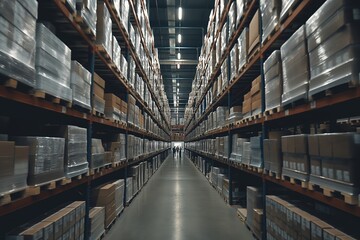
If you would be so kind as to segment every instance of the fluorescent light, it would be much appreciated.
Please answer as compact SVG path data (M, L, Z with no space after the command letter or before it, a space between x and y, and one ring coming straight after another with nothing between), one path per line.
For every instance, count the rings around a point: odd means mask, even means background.
M180 34L179 33L177 37L178 43L181 43L182 41L182 35Z
M182 53L178 52L177 57L180 61L181 58L181 54Z
M177 66L177 69L180 69L180 64L178 62Z
M179 7L178 10L178 19L181 20L182 20L183 11L182 7Z
M177 83L177 86L180 86L180 83Z

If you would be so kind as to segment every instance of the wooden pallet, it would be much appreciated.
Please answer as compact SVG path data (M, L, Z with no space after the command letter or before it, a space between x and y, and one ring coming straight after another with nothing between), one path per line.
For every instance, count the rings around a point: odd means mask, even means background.
M92 110L92 115L99 117L104 118L105 114L104 116L104 113L98 112L94 107Z
M89 170L85 173L83 173L77 176L76 176L69 178L65 178L61 180L60 185L66 185L72 182L72 181L79 180L80 180L86 177L87 176L89 176Z
M106 119L114 123L118 124L122 124L122 121L117 119L111 118L105 116L105 120Z
M32 90L32 87L27 85L26 84L21 82L17 80L6 76L0 75L0 85L4 86L4 87L12 89L16 89L22 91L26 93L28 93L31 88Z
M126 161L121 161L117 162L112 162L111 166L114 168L117 167L121 166L126 165Z
M309 100L312 101L322 98L328 97L338 93L341 92L348 90L348 89L357 87L358 85L357 81L352 80L348 82L340 85L327 88L317 93L310 96L310 92L309 95Z
M258 114L253 115L249 118L252 119L250 121L256 120L262 118L263 114L262 113L258 113Z
M282 174L281 177L282 180L285 181L290 182L292 184L301 186L303 188L308 188L308 181L306 181L298 179Z
M108 232L116 222L117 218L117 216L115 216L113 220L110 222L108 226L106 226L106 232Z
M80 112L86 113L89 114L93 111L92 110L88 108L78 105L77 104L73 102L72 105L72 107L71 108Z
M359 197L358 194L352 194L339 191L323 186L316 184L310 182L308 185L308 189L312 191L316 191L322 193L324 196L337 198L342 200L346 203L350 205L358 205L359 201Z
M243 223L244 221L245 223L247 216L247 209L245 208L238 208L237 211L237 215Z
M260 43L258 43L256 47L251 51L252 52L248 54L249 58L248 56L248 61L246 62L250 63L255 56L260 52Z
M252 121L252 116L244 118L241 120L240 121L241 125L242 124Z
M61 0L61 1L66 7L69 11L70 13L74 14L74 10L69 4L67 0Z
M104 47L104 46L98 44L97 46L96 44L96 47L97 49L104 58L110 65L113 64L112 59L110 55Z
M75 12L74 17L75 22L80 26L80 27L85 34L93 41L97 40L96 39L96 37L93 32L81 16L76 14Z
M11 192L3 194L4 195L0 196L0 206L8 204L22 198L24 198L28 196L30 196L28 190L27 192L27 187L23 188L17 189Z
M52 96L52 95L45 92L41 90L31 90L30 93L32 95L37 98L38 98L51 101L52 103L57 104L64 106L68 108L71 108L72 106L72 102L67 100L62 99L58 97Z
M299 98L301 99L298 99L290 103L288 103L284 105L283 104L283 108L284 110L296 107L297 106L304 105L302 104L308 103L308 99L304 98Z
M264 114L265 114L265 116L273 115L273 114L283 111L282 107L279 106L277 107L266 110Z
M264 174L277 179L281 179L281 174L279 173L274 172L270 170L264 169Z
M52 190L56 188L58 187L56 186L61 186L65 178L62 178L48 182L39 184L34 186L30 186L27 188L28 196L40 195L41 191Z

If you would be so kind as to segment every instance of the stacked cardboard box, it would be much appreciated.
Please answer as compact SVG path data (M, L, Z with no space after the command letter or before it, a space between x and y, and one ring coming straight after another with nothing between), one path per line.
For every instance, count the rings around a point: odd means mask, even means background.
M107 228L113 221L116 217L117 216L116 212L115 197L115 192L116 186L113 184L106 184L106 185L95 188L92 192L92 201L96 207L104 207L105 209L105 227Z
M254 115L260 114L262 110L261 95L261 76L259 76L254 80L252 81L252 85L250 93L251 93L251 114Z
M281 62L281 56L279 50L275 50L268 58L264 63L263 68L264 66L265 84L265 111L267 111L281 106L281 99L283 83L282 75Z
M299 135L295 135L285 136L281 137L283 158L283 166L282 173L283 175L304 181L308 181L309 177L309 171L310 167L309 167L308 144L308 135L304 134Z
M128 32L128 27L129 15L130 7L129 0L122 0L124 1L120 1L121 18L121 23L122 21L124 27Z
M96 44L100 46L101 50L101 51L105 51L109 56L112 56L112 43L113 39L112 26L112 22L109 11L108 10L106 5L102 2L98 2L97 9L96 33Z
M228 62L226 58L221 67L221 71L222 85L221 89L224 90L228 85L229 79L228 66Z
M360 57L359 50L360 36L357 27L360 21L355 10L360 8L359 2L330 0L323 4L318 10L306 23L306 34L308 46L310 65L310 70L309 95L312 96L315 94L342 84L349 84L353 86L359 84L359 69Z
M280 47L282 60L283 82L283 87L282 104L287 105L298 100L303 99L307 99L308 92L309 72L308 55L306 47L305 26L302 26Z
M257 187L247 186L247 192L246 190L247 196L247 216L246 223L249 228L250 228L254 233L256 228L257 229L262 228L258 226L258 222L256 221L255 216L259 213L255 213L255 209L262 209L263 207L262 200L262 196L261 189L255 188Z
M259 10L257 10L252 19L249 25L248 51L248 55L249 55L259 47L260 39L259 19Z
M133 195L134 195L139 191L140 187L140 168L138 164L137 166L135 166L131 167L131 172L133 184L132 183L133 189Z
M0 196L5 194L26 188L27 184L28 167L29 157L29 147L15 146L15 142L7 141L0 141L0 160L1 164L0 177Z
M239 184L237 181L233 180L232 183L232 197L233 203L236 202L238 202L240 197L240 191ZM229 194L230 194L229 190L229 186L230 182L228 178L225 177L223 180L222 194L229 203ZM205 169L205 162L203 159L203 173L206 174Z
M310 182L328 188L341 192L348 193L351 195L359 193L360 183L355 170L359 168L359 161L356 160L360 153L359 149L360 141L360 134L356 133L331 133L329 134L321 134L309 135L308 140L311 170Z
M281 143L282 142L278 139L266 139L263 141L264 153L264 168L267 170L279 175L281 174L282 164Z
M236 0L236 26L238 27L240 23L241 19L242 20L244 12L246 5L247 0Z
M242 119L242 106L234 106L230 108L230 112L229 117L227 120L228 124L231 124L236 122Z
M71 86L73 97L72 96L73 103L84 108L89 109L91 108L90 103L91 76L90 72L85 69L81 64L76 61L71 61Z
M98 74L94 73L93 80L94 78L93 87L93 109L98 112L104 114L105 108L104 92L105 86L105 82Z
M42 24L38 22L36 32L36 59L35 63L36 71L36 89L70 102L72 101L72 91L70 87L71 56L71 50L47 28Z
M350 240L355 238L351 237L318 218L305 211L304 211L291 203L279 197L271 195L266 195L266 215L267 235L267 239L273 240L276 239L302 239L307 240L342 239L346 239Z
M252 102L251 92L248 92L248 93L244 95L244 100L242 104L242 110L243 116L244 118L252 116L251 115Z
M0 73L15 79L31 87L35 87L35 49L36 45L35 41L36 23L38 11L37 10L37 1L31 0L26 3L23 1L18 0L16 1L9 1L3 2L0 11L2 27L0 35L2 40L0 44L0 62L2 66L0 69Z
M85 201L77 201L70 204L49 216L45 218L42 217L43 220L26 224L14 230L7 234L6 238L7 240L14 239L47 239L51 240L56 239L84 239L85 213Z
M118 180L113 183L115 186L115 201L116 211L116 215L119 215L120 213L124 208L124 188L124 181L125 180L121 179L119 180Z
M29 163L28 184L33 186L36 185L41 185L49 182L55 180L60 179L64 177L64 162L65 140L64 138L46 137L16 137L14 138L16 145L23 146L29 146Z
M84 23L85 24L86 24L90 31L92 35L96 36L97 13L97 0L76 0L77 10L77 16L81 18Z
M90 239L92 240L96 240L100 238L105 232L105 208L103 207L95 207L91 209L89 214L90 222Z
M90 169L95 169L104 166L105 162L105 152L102 144L102 140L100 139L92 139L92 152L91 150L92 157L91 155Z
M135 119L135 106L136 102L135 98L131 95L128 95L128 107L127 105L128 111L128 122L134 124L135 121L134 117Z
M120 111L122 104L121 99L115 95L111 93L105 93L105 116L110 119L120 121L122 120L122 115Z

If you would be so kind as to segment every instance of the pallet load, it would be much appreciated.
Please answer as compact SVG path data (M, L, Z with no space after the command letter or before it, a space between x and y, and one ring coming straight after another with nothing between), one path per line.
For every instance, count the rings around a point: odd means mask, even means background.
M96 113L104 114L105 110L105 103L104 96L105 82L98 74L94 73L93 80L94 78L93 85L93 100L92 104L93 108L93 113L98 112Z
M280 21L282 22L290 15L293 8L299 1L300 0L282 0L281 3L281 4Z
M282 75L281 60L280 50L275 50L267 59L264 63L263 68L264 68L265 84L265 112L273 113L275 108L276 110L280 110L281 104L281 99L283 83Z
M133 182L132 177L128 177L127 179L126 177L126 203L130 203L130 202L132 199L134 195L133 194Z
M112 58L115 68L119 70L120 72L121 66L120 62L121 60L121 49L119 44L115 36L113 36L112 41Z
M103 207L94 207L90 209L89 217L90 221L90 240L96 240L101 239L101 237L105 232L105 208Z
M259 234L258 230L261 229L261 224L260 226L258 221L259 209L262 209L262 198L261 189L256 188L251 186L247 186L247 192L246 190L247 196L247 213L246 224L250 229L256 236L260 240L261 236L255 234Z
M240 21L242 20L246 6L246 4L247 0L236 0L236 27L239 27Z
M82 23L82 24L88 33L93 36L96 36L97 16L97 0L76 0L77 10L77 21Z
M259 16L259 10L257 10L252 19L249 25L248 44L248 54L249 58L248 59L255 53L258 48L260 43L260 39Z
M121 22L123 23L123 26L128 33L128 25L130 9L130 5L129 0L122 0L124 1L120 1L121 18Z
M122 106L122 103L120 98L115 95L111 93L105 93L105 97L104 95L105 101L105 117L113 121L121 121L122 119L122 115L120 110Z
M232 147L232 151L231 153L230 160L238 162L242 162L243 152L243 144L244 142L248 142L248 139L242 138L241 138L239 134L233 134Z
M229 118L228 116L227 121L227 123L230 124L234 124L238 121L242 119L243 115L242 117L242 106L234 106L230 108Z
M281 145L283 156L283 161L282 176L290 177L290 181L294 181L292 179L301 181L303 187L306 187L306 183L308 182L310 169L309 163L308 148L308 135L304 134L299 135L295 135L285 136L281 137Z
M239 62L238 71L241 72L241 71L247 63L248 59L249 43L248 41L249 37L249 32L247 27L245 27L240 35L238 39L238 44L239 58Z
M64 138L46 137L14 137L16 145L29 147L29 170L28 177L27 181L29 186L39 186L53 182L58 180L64 178L64 162L65 140Z
M246 165L250 165L251 159L251 143L249 142L243 142L243 150L242 163Z
M264 139L263 143L264 155L264 169L274 174L278 178L280 178L281 174L282 166L282 158L281 147L281 143L280 139Z
M113 183L115 186L115 201L116 211L116 215L119 215L120 213L124 208L124 181L125 180L122 179L118 180Z
M132 166L131 169L131 173L132 179L133 185L132 183L133 194L132 194L133 196L139 191L140 187L140 172L139 165L135 166Z
M234 2L232 3L231 3L228 15L229 17L228 24L229 28L228 33L228 37L230 40L230 38L234 32L236 28L236 12L237 14L236 7L236 3Z
M324 193L331 196L331 192L339 191L344 196L345 202L352 204L357 204L357 196L360 192L360 183L356 173L356 169L359 169L359 163L357 159L360 153L359 149L360 141L360 134L354 133L331 133L327 134L321 134L309 135L308 139L308 143L310 159L310 187L316 185L323 189Z
M36 22L38 13L37 8L37 1L33 0L30 1L20 0L14 1L5 1L1 3L0 15L1 15L0 21L2 25L0 34L1 38L0 47L0 65L1 63L0 73L12 79L14 79L22 83L31 87L35 87L35 52L36 44L35 40L36 32Z
M106 184L106 185L95 188L92 192L92 203L93 203L95 207L104 207L105 209L105 228L108 228L115 219L117 215L116 213L115 196L115 190L116 188L114 184Z
M111 58L112 54L112 42L113 38L112 27L112 21L110 15L110 14L105 3L103 2L98 2L97 9L96 33L96 43L98 46L100 51L104 53Z
M353 9L359 9L360 5L358 1L343 1L331 0L324 3L306 23L306 29L307 45L309 53L310 71L309 96L313 96L319 93L341 85L346 85L346 87L353 87L359 85L359 67L360 61L359 46L360 40L357 26L360 22L355 10ZM334 19L338 19L336 22Z
M272 0L274 1L261 0L260 3L260 9L262 21L262 43L264 44L267 40L276 29L277 25L278 27L280 13L281 9L281 0Z
M91 103L90 95L91 85L91 73L84 68L81 64L76 61L71 61L71 87L73 95L72 102L73 100L73 104L80 106L86 109L91 109L90 103Z
M251 155L250 166L252 166L258 168L262 168L261 151L261 136L257 136L255 137L251 137L250 140Z
M252 85L250 93L251 93L251 115L254 116L255 116L261 113L262 111L262 101L261 96L262 92L261 85L261 76L259 76L254 80L252 81Z
M135 120L134 121L135 115L135 108L136 102L135 98L131 95L129 93L128 98L128 103L127 107L128 113L127 112L128 116L128 122L132 124L134 124Z
M221 90L223 90L224 91L228 85L228 63L227 59L222 63L221 67L221 71L222 85Z
M251 112L252 107L252 103L251 92L248 92L248 93L244 95L244 100L242 104L242 108L243 118L247 118L251 116L252 110ZM254 107L256 105L255 103Z
M104 166L105 162L105 152L102 144L102 140L100 139L94 139L93 137L92 142L91 161L89 165L90 165L90 169L94 170Z
M308 55L306 47L305 27L303 24L280 48L282 60L283 84L282 105L285 106L291 104L300 100L307 100L308 98L309 67L308 59Z
M27 187L28 166L29 158L29 147L25 146L16 146L15 142L7 141L0 141L0 161L2 165L0 172L0 196L5 196L5 195L20 191ZM0 198L0 203L4 200ZM10 201L11 199L5 200Z
M36 90L38 90L40 94L48 94L54 97L62 99L68 102L72 102L72 91L70 87L71 58L71 50L47 28L42 24L38 22L36 33L36 59L35 63L36 71Z

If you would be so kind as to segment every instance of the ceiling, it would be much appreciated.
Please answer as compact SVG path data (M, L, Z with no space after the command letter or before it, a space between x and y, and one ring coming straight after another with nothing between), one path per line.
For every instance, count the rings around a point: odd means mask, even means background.
M150 9L150 23L154 33L155 42L155 46L158 50L162 76L164 81L165 89L171 110L171 115L173 119L177 119L177 125L180 119L184 117L185 107L188 101L190 91L195 74L198 59L201 49L203 38L206 32L210 12L214 5L214 0L149 0ZM178 9L180 5L183 9L182 20L178 19ZM181 43L179 43L177 38L179 33L182 35ZM181 55L181 60L176 59L179 51ZM178 105L173 103L178 97ZM177 63L180 63L180 69L177 69Z

